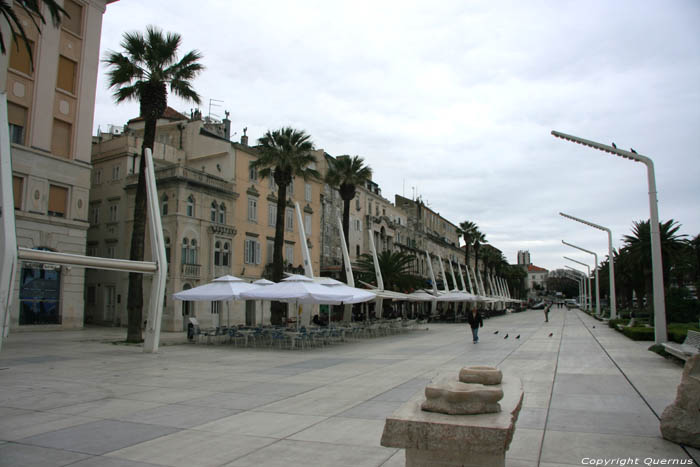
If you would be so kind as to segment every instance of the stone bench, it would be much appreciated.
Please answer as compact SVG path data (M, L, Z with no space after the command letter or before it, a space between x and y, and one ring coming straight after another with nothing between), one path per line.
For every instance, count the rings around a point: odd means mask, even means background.
M691 357L700 353L700 332L689 330L683 343L681 344L670 342L663 343L664 348L668 353L677 357L683 360L687 360Z

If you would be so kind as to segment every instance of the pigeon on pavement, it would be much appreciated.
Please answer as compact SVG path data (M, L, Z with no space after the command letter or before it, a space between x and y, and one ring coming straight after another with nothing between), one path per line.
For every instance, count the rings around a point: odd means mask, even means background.
M553 335L553 333L550 333L548 337L552 337Z
M498 334L499 332L497 329L494 333L494 334Z
M507 339L509 336L509 334L506 334L504 338L505 339Z
M516 339L519 339L520 337L520 335L518 335L517 334Z

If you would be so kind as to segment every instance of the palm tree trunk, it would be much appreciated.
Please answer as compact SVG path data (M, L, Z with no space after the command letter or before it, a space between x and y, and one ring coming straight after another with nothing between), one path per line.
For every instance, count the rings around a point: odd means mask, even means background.
M287 184L278 184L276 222L273 256L272 280L277 283L283 279L284 271L284 259L283 254L285 225L286 197ZM272 302L271 307L271 324L282 324L282 316L284 312L284 304L280 302Z
M145 230L147 211L147 203L145 175L145 149L153 147L156 129L156 119L147 119L145 123L144 140L142 147L142 154L140 159L138 181L136 191L130 253L130 260L137 261L143 261L144 257ZM127 303L128 324L126 341L133 343L142 343L143 275L144 274L131 272L129 276L129 285Z
M349 223L351 198L343 198L343 217L342 222L343 232L345 237L345 241L348 252L350 251L349 234ZM345 268L341 268L341 281L347 283L348 279L346 275ZM347 266L351 268L353 266L349 265Z

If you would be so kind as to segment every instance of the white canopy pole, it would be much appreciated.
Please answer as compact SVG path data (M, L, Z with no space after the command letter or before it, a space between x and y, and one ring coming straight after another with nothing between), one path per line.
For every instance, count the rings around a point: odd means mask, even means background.
M372 230L368 230L368 235L370 247L373 259L378 290L383 291L384 287L383 279L379 265L378 258L374 241L373 234ZM383 298L378 295L375 303L376 303L375 307L378 309L376 313L377 318L381 318L383 310Z
M465 270L467 277L467 281L469 285L469 292L475 295L479 295L478 290L476 292L473 286L469 270L470 268L469 264L465 264Z
M343 257L343 261L347 285L351 287L355 287L354 279L345 236L341 219L338 215L337 219L341 244L341 249ZM345 305L344 310L344 321L351 321L352 315L352 305Z
M305 232L304 222L300 207L298 202L295 202L295 207L298 219L299 229L299 240L301 244L302 250L303 260L305 275L306 276L313 279L314 276L307 242Z

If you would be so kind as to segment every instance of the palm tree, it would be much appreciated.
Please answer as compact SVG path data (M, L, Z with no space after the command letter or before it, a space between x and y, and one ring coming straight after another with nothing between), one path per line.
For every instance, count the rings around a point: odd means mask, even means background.
M478 231L478 227L476 223L469 221L464 221L459 224L457 231L457 235L461 235L465 243L465 264L469 267L469 255L471 246L474 240L474 236Z
M411 273L416 258L404 252L385 250L378 255L378 261L385 289L397 291L408 292L423 285L423 279ZM372 254L362 254L357 261L357 265L361 273L366 281L376 283L376 276Z
M479 251L482 244L489 243L486 239L484 234L477 229L473 234L472 238L472 242L474 250L475 256L475 271L478 271Z
M349 249L349 228L350 204L356 193L356 187L364 185L366 181L371 180L372 170L369 166L364 165L363 158L356 156L342 155L334 159L328 158L329 164L328 171L326 175L326 182L332 187L338 190L343 201L343 219L342 221L346 244ZM344 268L341 274L345 274ZM343 281L348 281L344 277Z
M272 281L279 282L283 277L284 262L283 253L285 225L284 218L287 205L287 188L292 182L294 176L301 177L305 180L311 177L320 178L319 172L309 167L316 162L315 156L310 152L314 150L314 145L309 136L302 130L296 130L290 127L287 127L272 131L267 131L263 137L259 138L257 148L259 156L250 166L258 170L258 174L263 178L271 177L277 185L277 207L272 269ZM272 310L274 322L279 322L283 312L282 307L276 303Z
M12 7L11 3L19 5L27 14L38 31L42 32L35 19L36 15L42 24L46 25L46 20L42 13L42 5L48 9L54 27L58 27L61 20L61 15L70 17L65 10L54 0L27 0L14 2L9 2L6 0L0 0L0 13L8 23L12 39L18 48L16 35L20 36L28 53L31 65L33 70L33 56L29 40L22 24ZM1 33L0 35L0 50L4 56L6 53L6 46Z
M140 115L145 121L144 136L135 201L133 226L130 255L131 260L142 261L144 254L145 222L147 213L145 179L145 148L153 148L155 137L157 120L162 116L167 106L167 84L172 94L200 104L200 96L193 90L190 80L194 79L205 67L198 61L203 57L198 51L194 50L187 53L178 61L177 54L181 41L181 36L176 33L165 33L154 26L147 26L145 36L138 32L124 33L121 45L125 53L108 51L104 61L110 68L108 73L109 87L114 89L113 97L117 103L132 100L138 101L140 105ZM141 330L143 295L142 273L130 273L127 304L128 316L127 342L138 342L142 341Z

